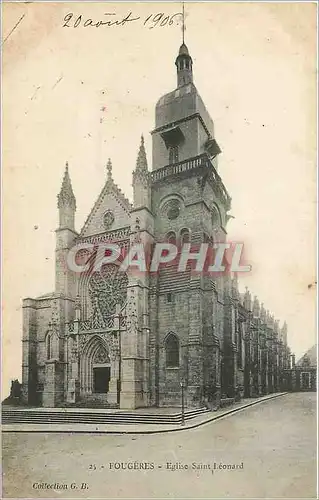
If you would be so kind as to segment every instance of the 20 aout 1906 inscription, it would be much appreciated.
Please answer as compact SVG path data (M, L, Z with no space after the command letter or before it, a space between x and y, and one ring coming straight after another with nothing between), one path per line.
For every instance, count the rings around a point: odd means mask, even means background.
M129 12L126 16L117 18L116 13L104 13L104 18L98 20L84 17L82 14L78 15L75 15L71 12L66 14L63 20L64 22L62 26L65 28L92 27L98 28L102 26L107 27L124 26L134 22L141 21L143 27L151 29L158 27L170 26L181 23L181 13L175 13L171 15L167 15L164 13L157 13L148 15L145 19L138 16L134 17L133 13Z

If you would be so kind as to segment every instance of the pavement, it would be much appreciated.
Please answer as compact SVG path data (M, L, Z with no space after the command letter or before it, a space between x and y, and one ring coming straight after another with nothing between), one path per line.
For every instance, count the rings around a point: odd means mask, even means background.
M267 402L268 400L284 396L288 393L277 393L257 398L247 398L240 401L227 408L205 413L189 420L183 425L178 423L170 424L109 424L57 424L53 423L37 424L18 424L18 423L2 425L2 432L29 432L36 433L40 432L51 433L84 433L107 434L150 434L163 433L177 431L184 431L198 427L238 412L255 405ZM65 409L52 409L57 412L65 412ZM172 409L168 409L167 412L176 412L176 408ZM113 411L111 410L105 410L105 413ZM69 408L67 412L73 412ZM48 409L43 409L43 411L48 411ZM151 409L144 409L149 411Z
M10 432L2 434L3 462L3 498L39 498L158 499L217 499L224 498L271 499L316 498L316 426L316 393L290 393L280 397L276 397L262 403L251 405L243 410L184 432L126 435L83 433Z

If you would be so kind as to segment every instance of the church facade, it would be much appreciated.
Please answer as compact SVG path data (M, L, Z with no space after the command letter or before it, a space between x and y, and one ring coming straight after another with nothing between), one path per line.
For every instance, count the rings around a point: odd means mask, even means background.
M77 244L81 249L80 259L89 263L93 251L95 259L103 244L115 242L125 254L136 240L151 250L155 242L168 241L179 245L188 242L193 245L226 241L231 199L218 172L218 156L221 152L215 137L214 124L193 82L192 59L184 42L175 61L177 73L177 88L157 101L155 127L152 133L152 170L149 169L142 137L133 178L133 204L129 201L112 179L112 163L108 161L105 184L81 231L76 232L74 222L76 202L67 165L58 199L59 225L56 231L56 283L54 292L32 299L27 297L23 302L23 343L22 390L26 404L50 407L65 405L95 405L128 408L155 406L180 406L182 385L185 391L187 407L198 407L204 404L218 405L223 398L253 397L286 389L291 356L287 341L287 324L282 327L248 290L243 294L239 293L236 275L226 274L214 276L195 272L188 266L184 272L179 272L174 261L154 273L122 272L116 263L77 273L68 266L70 252Z

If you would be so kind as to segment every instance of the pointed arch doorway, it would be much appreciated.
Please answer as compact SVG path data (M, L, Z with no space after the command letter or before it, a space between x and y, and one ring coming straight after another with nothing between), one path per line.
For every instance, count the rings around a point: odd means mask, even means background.
M110 365L102 364L93 364L93 383L92 392L96 394L106 394L109 392L110 374L111 369Z
M107 345L100 336L94 335L87 343L83 351L80 362L81 384L81 391L83 395L93 394L107 394L109 391L109 387L111 375L111 364Z

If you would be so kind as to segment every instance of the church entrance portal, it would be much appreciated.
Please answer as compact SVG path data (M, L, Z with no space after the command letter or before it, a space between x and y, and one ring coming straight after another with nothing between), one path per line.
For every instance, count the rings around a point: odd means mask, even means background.
M108 392L109 391L110 373L110 367L94 367L93 370L93 392L95 393L104 394Z
M108 350L108 345L99 334L93 334L86 343L83 349L80 363L81 395L85 397L89 395L96 394L106 395L109 391L110 380L111 376L111 363Z

